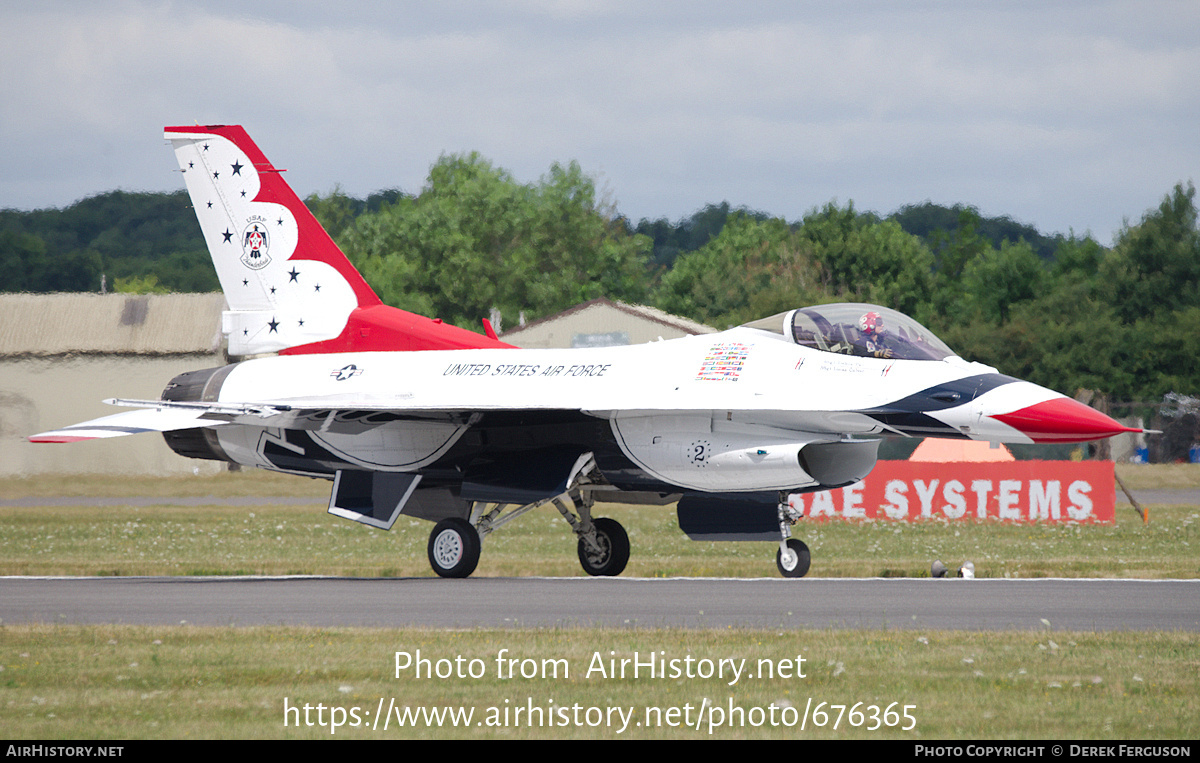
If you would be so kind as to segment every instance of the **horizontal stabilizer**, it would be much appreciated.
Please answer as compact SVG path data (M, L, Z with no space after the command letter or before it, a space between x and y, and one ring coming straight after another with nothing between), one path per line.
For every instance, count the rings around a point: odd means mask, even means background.
M28 441L36 443L60 443L117 437L146 432L163 432L205 426L217 426L226 422L199 419L207 412L203 409L184 409L174 408L152 409L148 408L119 413L90 421L30 436Z

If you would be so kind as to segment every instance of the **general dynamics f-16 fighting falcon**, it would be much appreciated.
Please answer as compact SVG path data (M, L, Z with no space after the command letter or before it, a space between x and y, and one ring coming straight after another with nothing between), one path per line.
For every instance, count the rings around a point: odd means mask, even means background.
M403 514L433 522L428 557L437 575L462 578L474 572L486 535L533 508L552 504L575 530L581 567L590 575L619 575L630 557L629 536L616 520L591 516L595 501L676 505L681 528L695 540L770 540L778 544L777 567L785 577L802 577L810 566L809 549L789 531L801 514L789 505L788 495L853 485L876 464L879 435L952 437L1011 443L1087 441L1135 430L1060 394L962 359L916 321L882 306L846 304L797 309L714 334L622 347L526 350L504 344L485 320L486 336L384 305L240 126L166 127L229 306L222 321L231 356L278 354L179 375L167 385L160 400L108 400L132 410L30 437L33 442L66 442L158 431L179 455L332 480L330 513L386 530Z

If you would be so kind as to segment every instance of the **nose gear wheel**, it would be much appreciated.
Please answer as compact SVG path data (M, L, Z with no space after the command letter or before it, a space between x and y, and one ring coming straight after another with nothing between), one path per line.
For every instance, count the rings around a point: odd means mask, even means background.
M776 561L778 570L784 577L795 578L803 577L809 570L811 562L811 557L809 549L802 541L795 539L788 539L785 543L781 543L781 547L777 553Z

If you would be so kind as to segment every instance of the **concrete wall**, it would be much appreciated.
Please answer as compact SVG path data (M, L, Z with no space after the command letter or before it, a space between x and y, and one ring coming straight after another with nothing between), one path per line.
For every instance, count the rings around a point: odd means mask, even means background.
M217 355L190 354L161 356L62 356L46 358L0 359L0 477L48 475L101 474L161 475L219 471L220 463L182 458L169 450L160 434L148 433L95 441L60 444L32 444L25 439L29 435L128 410L103 404L105 398L157 399L170 379L182 372L225 364Z

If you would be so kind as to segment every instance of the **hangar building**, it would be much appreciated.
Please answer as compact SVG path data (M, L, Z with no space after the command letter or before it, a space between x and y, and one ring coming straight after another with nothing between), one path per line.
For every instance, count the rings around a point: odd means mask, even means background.
M560 313L530 322L501 334L502 340L526 349L573 348L639 344L653 341L673 339L688 335L714 333L717 329L646 306L632 305L603 298L598 298L575 306Z
M227 364L221 325L224 297L221 293L145 295L71 293L67 294L0 294L0 477L76 474L175 474L212 473L223 467L218 463L182 458L170 450L161 437L149 434L124 437L119 443L102 440L59 445L28 443L28 435L124 411L101 402L108 398L157 399L168 382L179 373ZM599 298L504 333L503 340L527 348L611 346L646 342L716 331L710 327L648 307L631 305Z
M103 404L105 398L157 399L168 381L181 372L225 364L220 328L224 297L221 293L199 294L139 295L71 293L67 294L0 294L0 477L13 477L52 474L186 474L218 470L220 465L181 458L169 450L161 436L139 435L124 438L120 444L104 440L63 445L33 444L26 441L28 435L127 410Z

